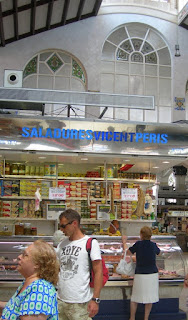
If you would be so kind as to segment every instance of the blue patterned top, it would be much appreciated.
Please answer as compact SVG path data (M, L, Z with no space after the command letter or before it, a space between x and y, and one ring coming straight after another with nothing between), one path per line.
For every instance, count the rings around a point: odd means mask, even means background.
M7 303L2 313L2 319L13 320L17 320L20 316L27 315L36 315L43 314L48 315L47 320L58 320L58 312L56 292L55 288L52 284L45 280L40 279L31 283L24 291L19 294L19 292L23 286L24 282L20 285L15 293L12 297Z

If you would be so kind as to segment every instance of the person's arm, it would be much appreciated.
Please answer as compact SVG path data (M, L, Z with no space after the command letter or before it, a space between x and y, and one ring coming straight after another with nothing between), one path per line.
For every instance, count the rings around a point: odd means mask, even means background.
M94 277L94 283L93 298L99 298L100 296L100 292L102 288L103 281L103 277L102 262L101 260L95 260L93 261L92 262L92 268L95 276ZM89 317L93 318L98 312L99 310L99 303L98 305L95 301L91 300L88 305Z
M0 301L0 309L3 309L7 303L7 302Z
M4 308L7 303L7 302L0 301L0 317L2 314L2 312Z
M125 252L126 249L127 251L127 255L132 255L131 251L128 249L127 242L127 236L123 235L122 237L123 251Z

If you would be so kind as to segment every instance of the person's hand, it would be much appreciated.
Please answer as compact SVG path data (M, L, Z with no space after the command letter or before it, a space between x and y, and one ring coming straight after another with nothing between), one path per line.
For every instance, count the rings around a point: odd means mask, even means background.
M125 243L127 242L127 236L126 235L122 235L122 242Z
M98 312L99 310L99 304L98 304L94 301L91 300L88 304L88 309L89 317L93 318Z

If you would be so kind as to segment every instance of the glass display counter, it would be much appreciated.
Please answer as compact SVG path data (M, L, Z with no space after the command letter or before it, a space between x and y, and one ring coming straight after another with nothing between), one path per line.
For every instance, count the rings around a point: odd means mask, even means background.
M156 236L151 239L158 244L161 250L160 256L157 256L157 264L159 271L159 292L160 298L178 298L181 292L185 274L187 273L186 266L186 262L183 258L183 255L181 249L178 245L175 236ZM9 300L22 280L20 273L16 270L17 266L17 262L16 260L18 256L24 248L37 239L42 239L52 244L52 237L20 236L14 236L10 237L0 237L0 300L5 301ZM109 236L91 235L91 237L95 237L99 242L102 254L109 271L110 276L108 281L102 290L101 295L101 300L114 300L114 296L117 299L130 299L132 290L133 278L116 274L116 267L122 256L123 252L123 247L121 237ZM133 245L140 237L129 237L127 241L128 246Z
M17 258L20 253L29 245L34 241L38 239L42 239L52 244L52 237L42 237L20 236L13 236L11 237L1 237L0 240L0 282L4 281L7 282L21 281L23 278L20 273L16 270L17 268Z
M160 281L169 281L176 282L178 281L183 282L184 277L187 272L186 267L181 248L177 243L175 236L152 236L152 241L156 242L161 251L161 255L157 256L156 261L159 272L159 277ZM39 238L52 243L52 237L13 236L14 237L0 237L0 281L14 281L21 280L22 276L17 271L17 257L25 247L34 241ZM110 276L109 281L121 280L128 281L133 278L122 275L124 276L116 274L116 267L122 256L123 252L123 247L121 237L116 236L102 236L96 235L95 237L99 242L102 254L109 271ZM133 245L140 237L127 237L127 243L128 247Z
M186 264L183 258L182 251L180 247L177 243L175 236L153 236L152 241L156 242L161 251L160 255L156 257L156 262L159 272L159 276L160 282L183 282L186 271ZM128 281L133 278L123 275L118 275L116 272L116 267L121 258L123 254L123 247L121 237L96 236L99 242L102 254L106 264L109 269L110 279L108 279L114 281L123 280ZM128 247L132 246L132 245L141 238L137 237L131 237L131 236L127 238L127 243Z

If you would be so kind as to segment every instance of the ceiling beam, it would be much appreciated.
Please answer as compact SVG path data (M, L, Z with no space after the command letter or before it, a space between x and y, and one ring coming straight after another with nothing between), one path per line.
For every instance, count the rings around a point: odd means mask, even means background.
M78 22L81 18L84 6L86 0L80 0L79 6L78 9L76 18Z
M101 119L102 119L102 118L108 109L108 107L105 107L102 112L98 118Z
M3 21L2 12L2 6L0 2L0 31L1 45L3 48L5 46L5 42L4 31Z
M31 5L32 3L31 11L30 26L30 30L32 35L36 34L35 33L35 27L36 11L36 0L32 0Z
M51 22L52 15L53 9L54 0L50 0L48 6L47 18L46 25L46 29L49 30L50 30Z
M31 3L21 6L18 7L18 12L20 12L31 9L32 7L32 1ZM49 0L38 0L37 2L36 0L36 5L37 7L43 5L48 4L49 2ZM12 9L8 10L7 10L3 12L2 13L3 17L4 17L14 14L14 10ZM55 0L53 1L57 1L59 0ZM14 1L16 0L12 0Z
M67 15L70 3L70 0L65 0L64 2L64 6L62 15L61 24L62 26L66 24Z
M101 5L102 1L103 0L96 0L95 3L93 11L93 14L96 16L97 15Z
M187 24L183 22L179 25L182 27L188 30L188 24Z
M13 12L14 22L14 35L16 40L19 40L18 24L18 9L17 0L13 0L13 10L14 14Z

